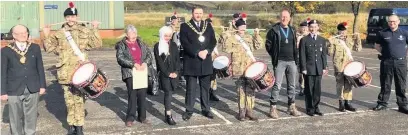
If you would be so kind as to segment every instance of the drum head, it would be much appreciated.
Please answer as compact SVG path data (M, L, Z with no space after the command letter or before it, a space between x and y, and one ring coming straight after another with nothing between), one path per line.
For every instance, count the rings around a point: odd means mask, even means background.
M95 68L96 68L94 64L90 63L86 63L86 64L80 66L75 72L72 78L72 83L77 85L82 83L86 81L91 77L95 70Z
M222 69L228 66L230 62L229 58L226 56L219 56L215 58L213 63L213 67L216 69Z
M347 76L354 76L359 74L364 70L365 70L364 68L364 64L360 62L358 62L354 61L356 62L351 62L345 66L344 70L344 74Z
M252 64L246 69L245 73L245 77L249 78L253 78L259 75L265 71L265 69L266 65L264 63L260 62L256 62Z

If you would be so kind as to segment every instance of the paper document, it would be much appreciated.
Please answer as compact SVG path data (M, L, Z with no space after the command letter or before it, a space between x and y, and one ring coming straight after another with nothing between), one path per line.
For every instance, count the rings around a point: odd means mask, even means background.
M136 68L133 68L132 72L133 80L133 89L137 89L146 88L148 87L148 69L146 68L143 70L136 70Z

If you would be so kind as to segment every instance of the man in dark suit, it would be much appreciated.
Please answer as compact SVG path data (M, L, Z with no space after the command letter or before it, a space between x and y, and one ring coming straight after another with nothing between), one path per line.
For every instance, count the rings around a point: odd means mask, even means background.
M210 76L213 72L212 61L211 54L216 44L216 40L215 38L214 31L211 24L206 22L202 20L203 14L203 8L194 7L192 10L192 19L185 23L181 24L180 31L180 38L181 44L185 51L183 68L184 70L184 75L187 82L186 98L185 101L186 107L186 111L183 115L183 120L188 120L191 118L193 111L195 102L196 90L199 90L201 95L200 100L202 112L203 115L211 119L213 118L213 114L210 112L209 99ZM199 84L197 84L197 79L198 81Z
M307 115L312 116L315 114L323 116L318 107L320 101L321 91L321 83L322 75L326 75L328 71L327 64L327 39L324 38L318 35L319 26L316 20L312 20L308 23L309 25L310 35L303 37L300 41L300 57L299 55L300 63L300 68L304 77L305 81L305 91L304 89L306 110Z
M11 43L1 50L1 99L4 101L8 100L9 108L9 113L11 134L15 134L19 135L23 134L28 135L35 135L36 129L39 95L45 94L46 83L42 59L41 50L38 44L30 43L27 41L29 36L28 28L22 25L16 25L11 30L12 35L15 42ZM22 118L25 117L22 122Z

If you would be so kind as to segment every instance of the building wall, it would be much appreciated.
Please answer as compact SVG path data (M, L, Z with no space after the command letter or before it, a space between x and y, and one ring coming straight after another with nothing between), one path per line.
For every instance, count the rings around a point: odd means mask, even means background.
M63 13L68 6L69 1L40 1L26 2L23 1L19 2L0 2L1 12L1 32L4 33L8 32L13 25L20 24L26 25L29 27L31 36L34 38L40 37L40 28L47 24L52 24L62 22L64 21ZM102 30L123 30L124 26L124 6L123 1L76 1L74 4L78 11L79 16L79 20L84 21L88 21L97 20L102 23L98 26ZM52 31L61 28L61 25L56 25L52 27ZM50 9L45 9L45 7L54 7Z

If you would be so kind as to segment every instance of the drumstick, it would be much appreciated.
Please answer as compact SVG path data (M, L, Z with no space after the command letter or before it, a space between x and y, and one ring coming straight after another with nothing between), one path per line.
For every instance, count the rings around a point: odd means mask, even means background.
M343 35L338 35L336 36L331 37L328 39L335 38L342 36ZM348 35L359 35L359 33L355 33L353 34L345 34Z

